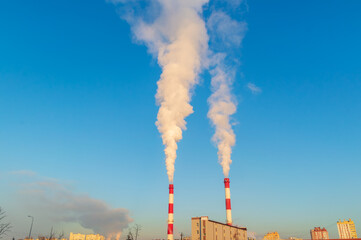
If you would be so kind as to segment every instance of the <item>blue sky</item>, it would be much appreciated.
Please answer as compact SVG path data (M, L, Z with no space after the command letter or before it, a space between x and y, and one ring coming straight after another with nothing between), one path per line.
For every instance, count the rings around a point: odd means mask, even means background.
M129 25L118 16L115 6L104 1L39 1L5 1L0 4L0 125L1 192L0 206L4 208L14 225L12 236L21 237L28 231L29 224L28 213L37 216L34 228L35 234L49 231L52 225L59 230L85 231L80 225L57 222L40 210L36 211L27 206L28 200L18 195L24 183L51 178L69 188L75 194L85 194L105 202L111 207L128 209L132 219L143 226L142 238L165 238L167 213L167 177L164 164L163 145L155 124L158 108L155 104L156 83L161 72L156 60L147 52L147 47L134 43ZM357 231L361 235L361 174L361 94L361 31L361 1L261 1L247 0L248 11L243 10L242 19L247 22L248 28L239 53L240 64L233 89L239 103L237 112L234 117L237 140L233 152L230 172L233 218L235 223L246 227L260 236L269 231L278 231L283 239L292 236L309 238L309 230L317 226L326 227L331 237L338 238L336 222L339 218L353 218ZM175 168L175 232L190 234L190 217L205 215L217 221L225 221L223 178L222 170L217 161L217 151L210 139L214 129L209 125L207 99L210 94L210 75L205 71L201 76L201 82L194 91L192 102L194 113L187 118L187 128L180 143ZM263 90L255 95L246 87L251 82ZM19 170L30 171L15 174Z

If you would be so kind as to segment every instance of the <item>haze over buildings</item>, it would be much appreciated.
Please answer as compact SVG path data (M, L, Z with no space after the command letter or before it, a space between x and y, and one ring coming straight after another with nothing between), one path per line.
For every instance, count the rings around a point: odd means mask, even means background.
M288 238L281 236L277 231L266 233L262 238L256 237L254 232L248 232L248 228L239 226L229 225L226 220L224 223L210 220L208 216L204 216L200 217L192 217L189 222L189 229L191 233L189 236L182 233L174 240L255 240L259 239L268 240L279 240L283 239L294 240L307 240L310 238L288 237ZM114 235L107 238L99 234L86 234L70 232L68 239L61 233L58 238L52 229L53 234L50 238L46 235L42 235L37 238L24 238L24 240L100 240L117 240L119 236ZM142 226L139 225L131 227L124 232L122 239L129 240L140 240L145 238L141 234ZM316 227L310 230L311 240L324 240L331 239L326 228ZM354 224L350 218L348 221L338 221L337 223L343 222L341 224L349 223ZM342 239L355 239L360 240L360 238L339 238ZM155 240L164 240L164 238L160 239L152 239Z

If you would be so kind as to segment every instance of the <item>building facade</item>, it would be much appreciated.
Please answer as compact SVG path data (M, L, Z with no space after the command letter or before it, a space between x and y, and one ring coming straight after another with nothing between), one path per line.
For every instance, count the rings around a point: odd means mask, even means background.
M88 234L87 236L86 234L85 240L105 240L105 237L101 235L97 234Z
M192 240L247 240L247 229L245 228L233 226L218 222L207 219L209 218L205 216L203 217L196 217L192 218L192 223L191 227L192 235Z
M338 231L340 240L341 239L353 239L357 238L357 235L355 226L354 222L350 219L348 221L344 220L344 221L339 220L337 223Z
M270 232L266 234L265 235L263 239L266 240L279 240L280 238L279 233L277 232Z
M77 233L79 234L75 234L71 232L69 238L69 240L105 240L105 237L101 235L97 234L86 234L88 235Z
M329 235L327 230L324 228L321 229L320 227L315 227L315 228L310 230L311 238L312 240L329 239Z
M85 240L85 234L76 233L78 234L76 234L71 232L69 238L69 240Z

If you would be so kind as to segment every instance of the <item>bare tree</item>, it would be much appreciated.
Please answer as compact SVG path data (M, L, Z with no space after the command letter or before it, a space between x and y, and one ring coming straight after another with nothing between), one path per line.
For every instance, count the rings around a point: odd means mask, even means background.
M7 232L10 231L11 227L12 227L10 223L8 222L4 222L5 216L6 218L5 212L0 206L0 239L5 235L6 235Z
M134 240L133 234L130 228L129 230L129 234L128 232L126 240Z
M127 235L126 240L138 240L138 238L140 235L141 230L142 226L138 224L133 225L135 226L129 228L129 231Z
M50 240L54 240L55 238L56 232L53 231L53 227L51 227L51 231L50 232L48 240L49 239Z
M47 240L47 237L42 235L39 235L38 238L40 240Z
M58 238L60 240L62 240L64 238L65 234L64 235L64 231L63 229L61 233L59 233Z
M136 225L133 227L135 234L135 239L133 240L138 240L138 236L140 235L141 229L142 226L138 224L134 224Z

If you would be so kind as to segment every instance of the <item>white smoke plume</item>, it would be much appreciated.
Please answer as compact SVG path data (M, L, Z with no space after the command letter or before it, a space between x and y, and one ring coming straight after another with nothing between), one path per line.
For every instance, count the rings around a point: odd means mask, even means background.
M232 148L235 144L235 135L230 121L232 116L236 111L237 102L231 91L235 75L235 66L237 66L237 58L233 56L230 50L231 49L239 47L244 36L247 26L245 22L237 21L231 18L229 15L222 11L214 10L207 21L207 25L210 32L212 46L211 50L213 51L211 59L211 65L213 68L210 72L212 76L211 83L212 95L208 98L209 108L208 116L215 128L215 133L212 139L216 144L218 149L218 158L223 170L224 177L228 177L230 168Z
M190 104L192 90L198 81L198 75L204 66L208 48L208 37L205 23L202 17L202 8L209 0L158 0L152 2L158 4L156 15L151 21L143 19L134 14L134 9L126 11L124 17L131 25L136 39L146 44L151 52L156 56L159 64L162 69L162 73L158 82L158 89L156 95L156 100L160 107L158 112L156 125L162 137L166 159L166 166L169 182L173 182L175 160L177 156L177 144L182 138L182 131L186 129L186 123L185 118L193 112L193 108ZM114 0L111 2L121 4L122 7L127 4L134 4L134 1Z
M49 214L44 218L49 218L49 222L59 223L63 222L68 223L79 223L82 227L93 230L95 234L99 233L107 237L107 239L119 239L123 230L127 228L129 223L133 221L129 216L129 213L127 209L119 208L112 208L106 203L104 201L92 198L86 195L75 194L65 185L61 184L55 180L38 178L28 179L26 184L22 184L19 193L25 199L27 199L26 203L33 212L39 212Z
M212 77L211 83L212 87L212 94L209 98L208 101L210 108L207 116L211 119L212 123L215 127L215 133L213 136L212 140L217 144L219 161L223 169L224 176L228 177L230 166L232 162L231 158L232 148L235 143L235 135L232 129L230 121L230 116L236 112L236 101L234 97L231 93L232 76L228 74L223 70L223 66L221 64L217 64L217 66L211 71Z

